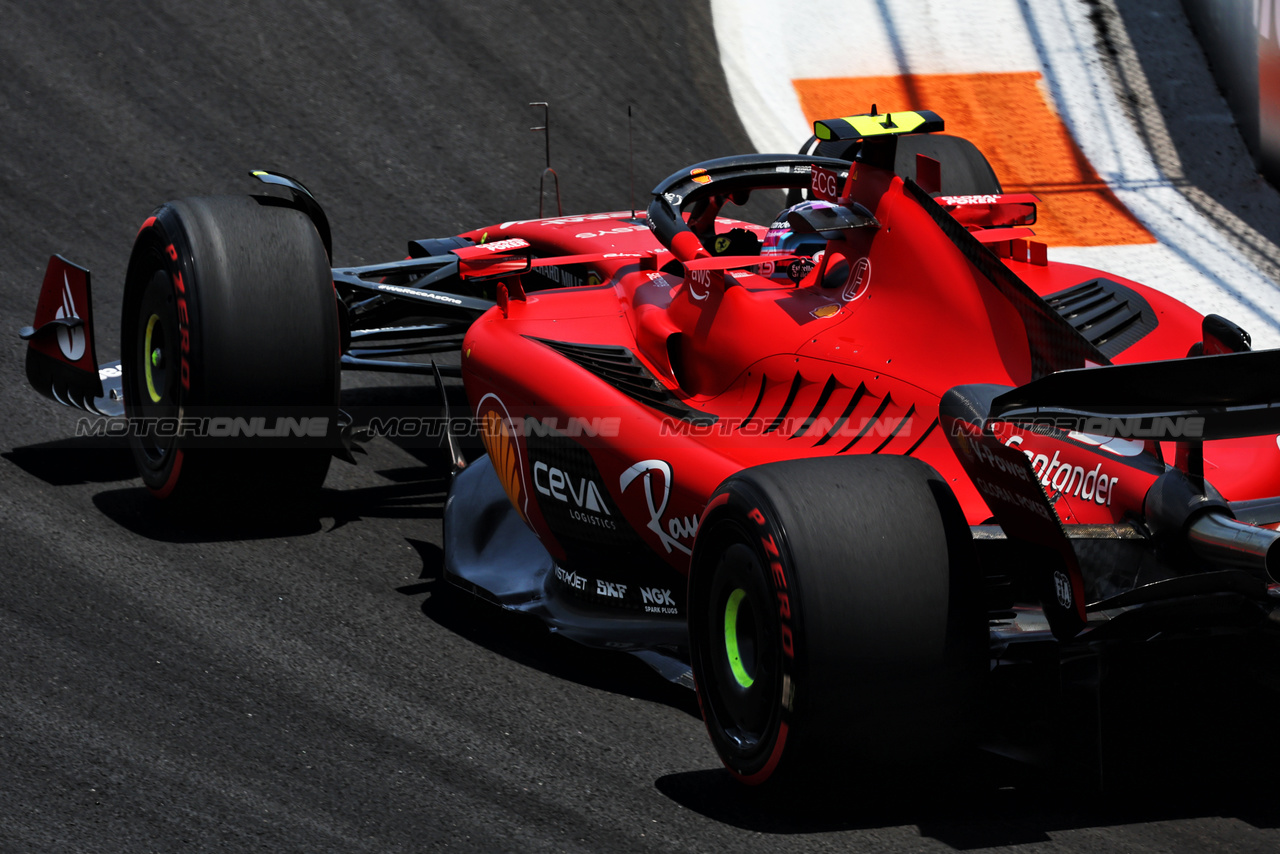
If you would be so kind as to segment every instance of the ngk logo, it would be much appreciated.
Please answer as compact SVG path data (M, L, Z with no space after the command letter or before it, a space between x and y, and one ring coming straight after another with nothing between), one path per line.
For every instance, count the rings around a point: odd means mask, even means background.
M676 604L673 599L671 590L658 588L641 588L642 604L662 605L674 607Z

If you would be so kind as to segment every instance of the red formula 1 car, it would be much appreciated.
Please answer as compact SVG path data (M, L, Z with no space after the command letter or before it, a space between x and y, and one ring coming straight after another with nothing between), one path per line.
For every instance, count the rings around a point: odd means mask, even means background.
M329 267L327 221L312 197L292 178L257 172L287 196L188 199L163 206L141 229L126 282L121 365L95 365L85 272L54 259L30 337L28 374L38 389L79 407L127 416L142 477L157 495L181 501L249 476L265 493L301 496L318 485L351 429L338 405L338 369L460 374L487 454L469 462L449 438L455 473L445 512L446 574L452 582L583 643L635 653L670 679L696 687L708 730L727 768L748 784L842 771L853 762L900 764L932 757L972 735L976 702L1004 667L1076 659L1112 646L1209 630L1259 636L1276 624L1280 488L1280 351L1250 352L1248 335L1225 319L1202 316L1160 292L1100 271L1051 262L1034 238L1035 197L1004 194L984 158L928 112L876 113L817 123L806 153L747 155L698 163L660 183L644 216L614 213L510 222L410 245L410 259L362 268ZM720 217L725 204L781 189L791 203L769 227ZM460 369L398 359L460 344Z

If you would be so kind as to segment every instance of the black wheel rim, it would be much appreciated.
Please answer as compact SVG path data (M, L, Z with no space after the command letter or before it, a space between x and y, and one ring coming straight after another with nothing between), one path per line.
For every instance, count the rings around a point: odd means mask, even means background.
M767 567L756 549L742 540L746 537L729 537L718 557L705 607L703 647L706 652L703 691L711 723L732 753L748 761L770 750L780 715L781 655L776 607L766 579Z

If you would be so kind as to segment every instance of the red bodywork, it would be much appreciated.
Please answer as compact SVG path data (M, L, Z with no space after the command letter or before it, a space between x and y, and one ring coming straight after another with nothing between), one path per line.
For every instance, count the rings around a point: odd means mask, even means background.
M571 510L566 524L607 529L622 524L596 495L603 492L654 553L685 573L698 520L710 495L726 477L746 467L782 459L843 454L909 454L935 467L952 487L971 525L992 516L938 426L938 399L953 386L976 383L1019 386L1033 379L1026 331L1013 305L979 286L979 273L895 177L868 169L858 177L857 199L873 212L881 227L852 229L828 245L825 284L818 266L798 284L748 271L686 270L640 220L623 213L506 223L465 234L478 242L522 237L537 257L595 254L600 260L559 268L568 287L529 292L526 299L504 299L470 328L463 347L462 370L471 403L507 494L555 559L564 560L563 534L546 520L534 492ZM1141 509L1145 494L1175 450L1137 441L1079 436L1052 438L1002 425L996 435L1028 454L1063 523L1111 523ZM1088 268L1044 261L1043 246L1027 243L1023 229L966 207L954 214L980 237L1025 284L1044 297L1103 276L1139 293L1154 312L1159 325L1112 359L1117 363L1182 358L1201 337L1202 315L1154 289ZM1206 477L1230 500L1272 495L1280 478L1280 453L1274 436L1208 443ZM543 341L625 347L676 402L717 418L711 425L665 413L622 391ZM588 450L599 476L563 470L532 456L525 436L510 426L528 417L552 420L561 432L584 426L576 441ZM721 218L716 231L742 227L764 236L760 226Z

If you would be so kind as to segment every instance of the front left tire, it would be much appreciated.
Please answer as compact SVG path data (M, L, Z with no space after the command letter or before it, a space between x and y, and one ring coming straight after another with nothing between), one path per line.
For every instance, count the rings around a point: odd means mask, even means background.
M340 339L336 306L327 255L312 222L297 209L263 204L246 195L186 198L165 204L143 224L133 247L125 286L121 347L126 414L131 421L130 442L138 469L148 489L157 497L179 503L216 501L257 507L313 499L327 474L338 417Z

